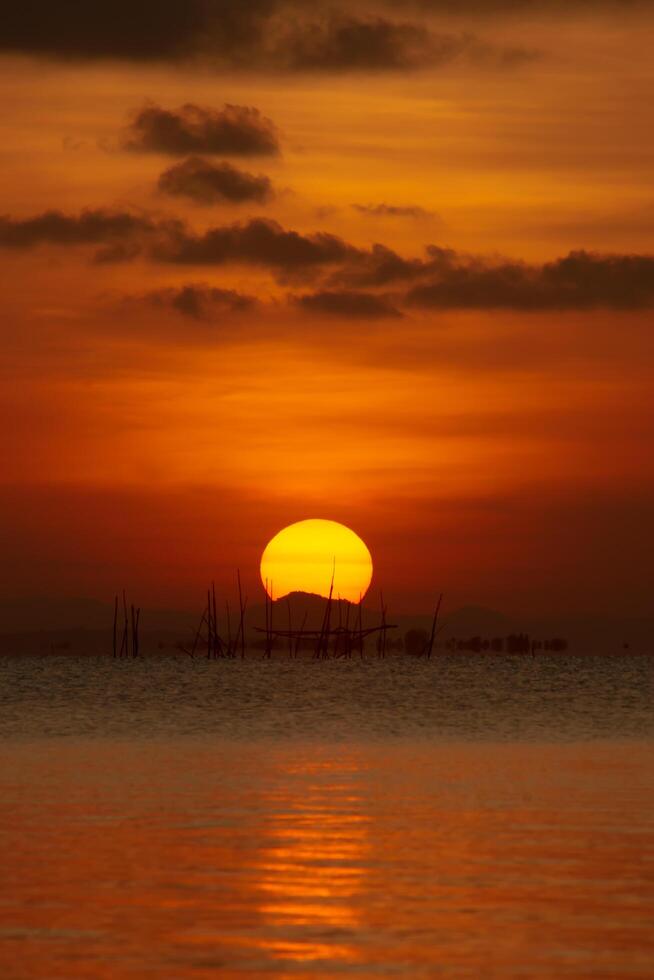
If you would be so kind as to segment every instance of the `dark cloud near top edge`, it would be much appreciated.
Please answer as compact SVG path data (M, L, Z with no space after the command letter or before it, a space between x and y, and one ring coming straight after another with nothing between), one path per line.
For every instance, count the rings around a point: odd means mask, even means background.
M188 103L176 109L167 109L153 103L138 110L126 133L122 148L135 152L152 152L171 155L206 154L245 156L269 156L279 153L279 141L274 124L254 107L227 104L219 109Z
M389 0L388 5L389 9L398 13L427 13L454 16L473 16L490 20L500 15L523 15L534 16L591 14L606 11L645 10L654 8L654 0Z
M208 44L222 50L248 50L259 42L266 19L279 4L273 0L184 0L97 0L92 3L67 0L57 3L52 0L24 0L4 6L0 26L0 51L38 54L65 59L95 59L110 58L141 61L180 59L193 55Z
M54 3L50 0L27 0L9 5L0 23L0 52L32 54L67 60L196 61L220 68L290 72L390 71L442 65L461 58L496 67L514 66L533 59L535 52L485 43L471 34L436 33L419 17L419 6L406 5L414 19L393 19L393 11L402 7L383 2L371 3L364 14L355 15L323 0L308 9L296 0L180 0L137 0L97 0L92 4L77 2Z
M517 46L505 46L485 42L471 33L434 32L425 24L392 20L382 17L363 17L340 14L329 16L323 20L299 24L280 38L271 64L293 71L316 72L378 71L398 71L441 66L460 61L488 67L505 68L515 67L542 57L539 51Z
M458 53L458 41L449 37L438 44L425 25L406 22L394 22L381 17L365 18L333 14L322 22L299 24L280 38L274 59L278 64L294 71L396 70L410 68L426 64L431 60L449 60Z

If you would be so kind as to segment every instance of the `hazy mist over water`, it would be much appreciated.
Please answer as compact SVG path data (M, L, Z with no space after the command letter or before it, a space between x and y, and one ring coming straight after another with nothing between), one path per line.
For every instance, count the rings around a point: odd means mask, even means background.
M651 977L654 948L650 914L654 901L654 736L651 658L458 656L419 662L406 660L191 662L187 658L134 661L74 657L4 658L0 661L0 891L0 974L10 980L167 977L539 977Z

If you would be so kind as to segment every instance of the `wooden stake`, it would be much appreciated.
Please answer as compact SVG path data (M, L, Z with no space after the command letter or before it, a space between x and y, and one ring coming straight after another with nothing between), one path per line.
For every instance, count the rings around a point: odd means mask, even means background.
M360 594L358 609L358 641L360 656L361 659L363 659L363 640L362 617L362 595Z
M208 624L207 641L207 659L211 659L212 655L213 641L212 611L211 594L209 588L207 591L207 603L208 615L207 620Z
M135 624L134 643L135 651L134 655L138 657L140 655L139 640L139 631L140 607L137 607L135 620Z
M242 599L242 590L241 585L240 570L237 568L238 591L239 597L240 621L240 626L239 626L241 637L241 659L245 659L245 636L244 613L245 612Z
M227 630L228 639L227 642L227 656L230 657L232 656L232 647L231 624L229 604L226 599L226 608Z
M117 656L117 630L118 608L118 597L116 594L115 599L114 609L113 628L113 658L115 659Z
M331 612L335 571L335 560L334 558L333 570L325 617L324 642L323 657L327 658L329 654L329 633L331 621Z
M128 621L126 597L125 590L123 590L123 605L124 617L123 634L122 638L120 656L129 657L129 650L128 643L129 645L128 632Z
M287 606L288 620L289 638L288 636L289 654L289 658L293 658L293 646L291 632L292 634L292 615L291 611L290 598L287 596L286 602Z
M345 643L346 641L345 654L346 658L351 658L351 634L349 628L349 624L351 603L348 600L346 610L346 618L345 622L346 638Z
M190 653L192 659L194 657L201 634L203 625L207 622L207 609L203 613L200 623L196 631L192 648L191 655Z
M222 653L222 644L218 632L218 626L216 602L215 583L212 582L213 619L213 653L215 659Z
M432 654L437 628L437 623L443 596L442 592L439 596L433 619L430 639L426 651L427 659L430 659Z

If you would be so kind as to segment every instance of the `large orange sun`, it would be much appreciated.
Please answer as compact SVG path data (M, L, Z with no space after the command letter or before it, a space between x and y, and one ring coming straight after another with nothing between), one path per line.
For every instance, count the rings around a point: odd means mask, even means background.
M261 578L270 596L280 598L294 591L301 591L328 597L333 575L333 597L358 603L365 594L371 582L373 568L370 552L361 538L345 525L330 520L308 519L289 525L273 537L264 550L261 561Z

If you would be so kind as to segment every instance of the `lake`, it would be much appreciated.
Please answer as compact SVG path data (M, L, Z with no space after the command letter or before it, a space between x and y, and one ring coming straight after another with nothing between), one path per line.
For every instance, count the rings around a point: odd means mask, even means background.
M370 977L648 977L654 974L654 657L441 656L430 660L260 661L253 656L243 663L165 658L137 661L74 657L3 657L0 664L0 975L8 980L41 978Z

